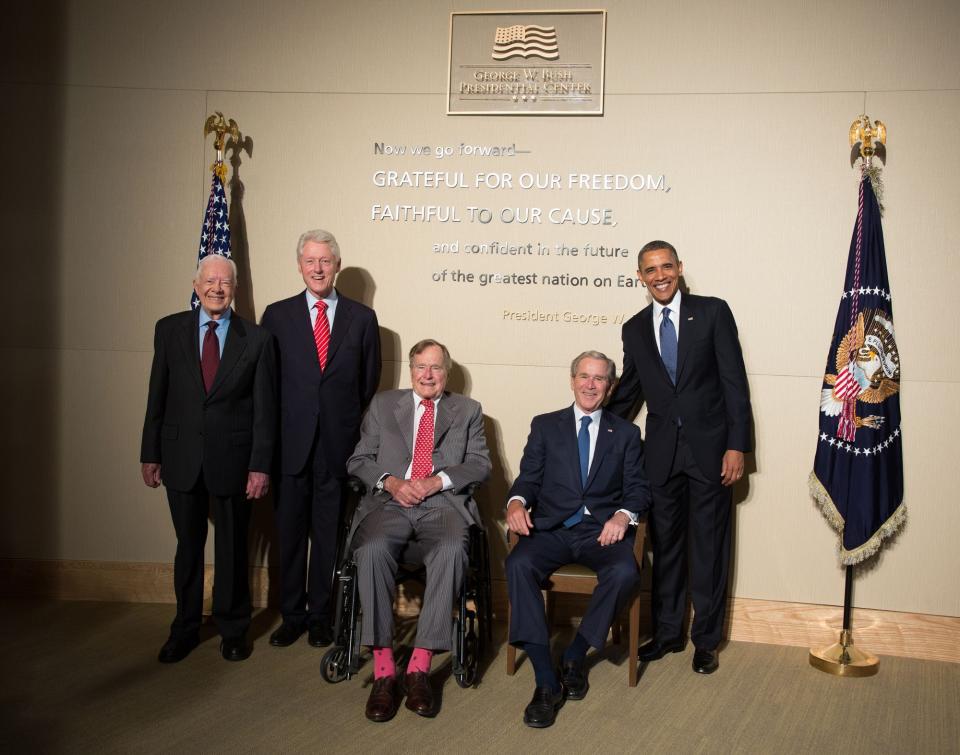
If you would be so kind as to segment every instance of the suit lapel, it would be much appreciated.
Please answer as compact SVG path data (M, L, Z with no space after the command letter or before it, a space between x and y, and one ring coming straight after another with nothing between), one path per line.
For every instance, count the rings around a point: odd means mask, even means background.
M459 403L447 393L437 405L437 414L435 419L434 438L434 449L438 448L442 438L450 428L459 410Z
M653 316L654 308L652 304L641 312L640 326L641 328L641 336L656 367L663 378L669 385L673 384L661 357L654 334L654 327Z
M614 431L609 421L606 411L602 411L601 416L597 439L585 489L589 487L593 482L605 456L610 449L613 443Z
M578 487L582 488L582 482L580 476L580 461L574 410L572 405L559 414L557 422L557 441L561 447L561 453L568 458L567 467L575 480Z
M247 345L247 338L246 329L241 318L233 312L230 322L219 366L208 396L212 396L223 384L231 372L236 366Z
M398 428L404 443L404 447L408 450L411 456L413 452L414 446L413 425L415 408L412 396L411 395L412 391L405 391L395 406L394 413Z
M344 340L354 314L352 301L342 296L338 294L338 300L336 306L336 311L328 349L327 364L328 369L335 356L338 349Z
M305 291L291 302L290 316L292 321L293 330L296 334L296 338L301 341L301 348L312 355L312 360L318 372L320 372L319 356L318 356L311 323L311 315L306 303Z
M201 393L205 393L200 363L199 340L199 310L195 310L190 317L184 318L183 325L179 332L178 339L185 363L189 365L188 371L194 379L196 386Z
M679 316L681 323L678 333L682 331L683 335L678 338L677 385L679 385L685 360L690 351L692 344L696 341L699 330L702 325L701 321L695 317L696 305L691 296L682 296Z

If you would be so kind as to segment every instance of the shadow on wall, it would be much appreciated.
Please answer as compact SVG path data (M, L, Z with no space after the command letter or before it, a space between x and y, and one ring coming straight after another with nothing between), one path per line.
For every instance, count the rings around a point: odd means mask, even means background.
M67 24L66 3L59 0L4 5L4 26L9 30L0 49L0 82L4 112L0 136L0 160L5 174L0 184L0 220L3 230L3 277L0 289L4 305L4 325L0 339L0 398L0 454L3 458L6 504L0 514L0 558L58 558L61 539L60 505L69 503L70 490L60 480L62 417L62 386L65 382L60 326L65 313L61 301L65 253L84 252L62 240L65 121L64 55ZM5 742L28 742L40 751L54 751L62 747L62 729L57 720L39 717L35 710L19 710L15 704L0 717ZM22 595L22 585L0 579L0 594ZM41 594L57 594L56 584L38 585Z
M381 347L382 369L378 391L394 389L399 387L402 367L406 365L407 359L403 353L399 334L381 324L379 328ZM338 292L367 306L375 309L374 303L377 286L371 274L366 269L357 267L344 267L336 278L336 287Z
M486 527L490 553L492 576L499 579L503 579L503 565L506 555L506 541L503 523L503 513L506 497L513 478L508 475L503 446L500 423L489 415L483 414L484 430L492 467L489 480L477 490L476 499L483 523ZM472 378L468 370L455 361L447 380L447 389L470 397L472 390Z
M232 257L238 269L238 277L240 284L237 288L234 305L238 314L251 321L256 322L254 294L254 284L251 272L248 237L243 206L244 186L240 177L241 153L246 152L248 157L252 157L253 141L251 137L245 135L239 142L231 137L226 141L225 150L229 156L229 161L232 168L232 175L229 182L229 212L228 219L231 235L231 249Z
M4 271L2 290L5 320L0 339L0 357L4 365L0 379L0 449L5 467L7 505L0 519L0 558L58 558L60 541L59 502L69 500L69 491L61 488L58 466L61 454L61 386L67 378L63 376L60 323L63 317L60 301L64 263L62 192L65 96L63 80L66 19L65 2L44 0L5 6L5 28L16 32L6 35L0 56L0 85L3 89L4 113L0 151L5 178L0 184L0 221L3 229ZM38 300L36 278L42 269L43 293ZM2 584L0 593L17 590L17 585ZM53 584L42 590L56 593ZM72 253L83 251L69 246Z
M238 282L234 304L235 311L244 318L256 323L255 286L251 269L249 243L243 204L245 188L241 178L242 152L252 158L253 140L251 136L243 136L239 141L231 137L226 141L225 150L232 170L229 182L229 212L228 219L231 237L231 255L238 269ZM272 490L265 498L254 502L251 511L248 546L251 567L267 566L269 589L267 600L267 605L276 605L279 598L279 573L277 535L274 520L274 494ZM255 602L259 592L256 583L250 583Z

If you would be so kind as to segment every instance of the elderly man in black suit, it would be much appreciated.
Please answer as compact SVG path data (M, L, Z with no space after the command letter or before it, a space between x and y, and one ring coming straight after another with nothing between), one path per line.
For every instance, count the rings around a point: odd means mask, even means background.
M275 516L279 539L281 625L270 637L271 646L289 646L307 630L309 643L318 648L331 643L331 595L339 524L345 491L346 462L358 440L362 413L377 390L381 367L379 328L374 310L339 293L334 286L341 264L340 248L333 234L319 229L302 234L297 245L297 265L307 289L289 298L267 306L260 324L276 337L279 355L280 407L279 467Z
M623 325L624 374L607 408L625 417L632 417L643 400L647 407L645 446L647 476L652 484L653 502L650 517L654 559L653 570L654 638L639 649L639 659L647 663L684 648L683 625L688 583L687 553L689 540L689 582L694 612L691 636L695 647L693 670L706 675L718 668L717 648L722 638L730 547L731 486L744 475L744 453L750 450L751 412L747 379L735 321L725 300L680 293L679 282L684 269L673 246L658 239L643 246L638 257L638 277L651 294L653 302Z
M613 620L637 587L639 572L633 552L634 527L650 505L650 492L643 470L643 452L639 428L602 408L616 379L616 365L601 352L587 351L575 357L570 367L570 382L575 401L572 406L533 418L519 473L510 491L506 512L507 526L521 537L507 558L506 570L511 610L509 642L523 649L531 660L536 678L535 694L524 712L524 723L541 729L552 725L564 700L583 700L589 687L583 661L589 647L602 648ZM541 586L557 568L569 563L581 563L597 572L598 583L574 640L564 653L561 678L557 678L551 656Z
M178 609L169 636L158 657L161 663L182 661L197 645L202 613L204 558L208 510L212 509L215 526L215 564L212 613L222 637L221 651L225 660L238 661L248 658L251 649L246 637L251 615L248 568L248 529L252 500L266 495L274 450L276 418L275 350L270 333L230 311L238 278L233 261L219 255L208 255L199 262L194 285L201 307L166 317L156 323L154 349L141 451L142 477L149 488L164 483L178 542L173 574Z

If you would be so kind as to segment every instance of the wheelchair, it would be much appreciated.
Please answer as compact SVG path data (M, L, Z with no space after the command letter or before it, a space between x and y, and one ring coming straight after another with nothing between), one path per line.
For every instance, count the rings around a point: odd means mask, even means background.
M452 651L451 656L452 674L460 688L472 687L478 682L481 660L492 642L492 602L489 551L485 528L472 524L469 529L468 550L468 563L461 588L451 614ZM357 583L357 565L347 547L347 539L357 504L365 492L363 482L351 477L347 484L355 495L351 496L348 516L344 516L339 535L338 554L333 596L335 602L334 643L321 659L321 676L327 683L338 683L357 675L362 664L360 638L361 608ZM400 555L396 585L412 580L423 582L425 578L424 569L416 551L416 543L410 542ZM471 497L477 486L473 485L466 492Z

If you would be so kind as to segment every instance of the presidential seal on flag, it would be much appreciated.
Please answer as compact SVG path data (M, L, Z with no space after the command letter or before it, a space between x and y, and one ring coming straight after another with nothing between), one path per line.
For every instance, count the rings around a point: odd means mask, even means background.
M842 338L836 352L836 374L827 373L824 377L826 387L822 389L820 409L828 417L840 416L835 436L844 441L852 442L856 440L856 431L858 427L880 428L886 419L881 415L857 416L857 403L880 404L899 391L900 367L892 319L884 309L866 309L859 313L855 324ZM866 448L862 453L869 454L872 449Z

